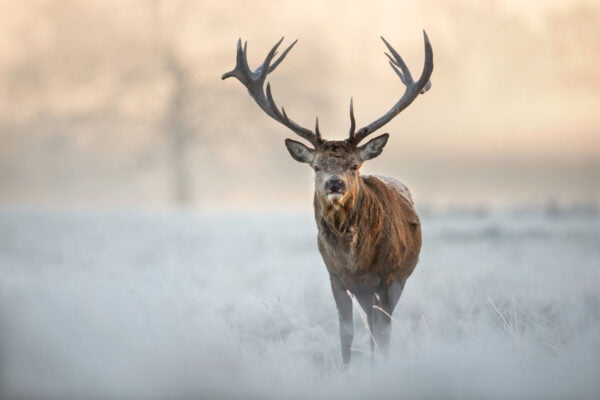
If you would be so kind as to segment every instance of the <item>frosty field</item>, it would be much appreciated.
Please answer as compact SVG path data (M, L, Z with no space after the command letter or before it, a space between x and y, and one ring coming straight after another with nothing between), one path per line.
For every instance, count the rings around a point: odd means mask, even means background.
M271 214L244 214L230 215L184 212L49 212L25 210L0 210L0 399L404 399L597 399L600 393L600 216L597 212L548 213L536 212L449 213L423 216L424 244L420 263L410 279L395 311L390 360L370 359L367 331L356 312L353 364L349 370L341 371L337 315L324 265L316 249L316 229L311 215Z

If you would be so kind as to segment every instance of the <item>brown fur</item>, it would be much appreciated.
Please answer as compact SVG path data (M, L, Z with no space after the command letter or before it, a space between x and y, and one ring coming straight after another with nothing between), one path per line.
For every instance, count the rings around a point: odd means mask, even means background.
M433 55L430 43L424 31L425 51L425 63L422 75L416 82L412 80L404 62L386 40L382 38L393 57L389 56L393 68L407 88L399 101L384 115L361 129L356 130L352 101L350 105L351 128L348 139L328 141L321 137L317 120L314 132L302 127L288 118L283 108L280 112L269 92L264 90L265 78L284 58L293 45L289 46L277 60L272 59L281 41L274 46L264 62L262 73L250 70L247 61L246 47L238 40L236 67L221 78L236 77L248 90L250 95L267 114L311 143L313 148L292 139L285 139L286 147L296 161L309 164L315 170L315 189L314 210L319 233L318 238L319 249L330 274L330 281L340 320L340 337L344 365L350 361L350 348L353 336L352 300L347 295L351 290L367 315L369 326L372 330L371 343L372 352L376 342L386 355L391 329L391 314L403 291L406 280L417 264L421 243L420 223L409 196L404 196L405 188L396 181L383 177L361 177L358 172L363 162L376 157L381 153L389 137L388 132L373 138L360 146L361 141L388 122L431 86L429 80L433 67Z
M374 292L383 287L387 287L394 279L405 280L413 271L417 263L421 244L421 232L419 219L411 202L377 177L360 177L360 183L354 193L350 193L349 199L337 208L315 195L315 211L316 221L319 228L319 248L330 273L339 277L346 287L352 291L361 292Z

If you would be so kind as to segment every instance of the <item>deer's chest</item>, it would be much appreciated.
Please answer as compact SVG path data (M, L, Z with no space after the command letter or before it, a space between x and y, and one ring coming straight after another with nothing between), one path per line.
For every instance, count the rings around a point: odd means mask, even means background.
M337 276L341 280L345 287L353 292L374 291L380 284L382 280L372 269L370 265L366 265L361 259L357 246L358 240L360 239L354 229L349 229L347 233L342 236L328 234L328 232L319 231L319 249L328 270L330 274Z

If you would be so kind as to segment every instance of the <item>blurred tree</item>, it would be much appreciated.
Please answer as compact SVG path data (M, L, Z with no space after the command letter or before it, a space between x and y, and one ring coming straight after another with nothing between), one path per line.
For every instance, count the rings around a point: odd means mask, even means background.
M177 46L177 30L181 23L183 15L183 2L157 0L150 3L152 7L153 27L157 37L156 42L161 66L171 83L171 90L165 106L162 129L166 135L167 147L167 166L170 170L169 176L171 180L172 200L179 205L187 205L194 201L191 172L188 163L188 148L193 136L193 130L190 126L186 110L192 100L193 84Z
M168 162L171 172L173 200L178 204L183 205L188 204L193 201L193 195L191 187L191 175L187 160L187 149L193 134L186 117L186 105L190 99L191 85L188 75L179 57L170 48L165 48L163 58L164 69L172 81L172 89L165 108L164 129L168 143L167 148L169 152Z

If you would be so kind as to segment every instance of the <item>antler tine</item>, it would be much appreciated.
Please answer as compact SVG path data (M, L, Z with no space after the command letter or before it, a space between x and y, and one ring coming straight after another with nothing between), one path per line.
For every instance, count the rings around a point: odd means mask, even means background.
M277 60L272 64L268 70L268 73L270 73L281 63L288 53L294 46L298 41L297 38L291 45L287 47L287 48Z
M284 38L283 36L271 49L265 58L264 62L256 69L255 73L259 73L259 81L264 81L267 75L270 71L270 64L273 58L277 53L277 49L280 45ZM246 59L247 61L247 56Z
M280 64L298 40L294 41L272 64L273 59L277 53L277 50L284 38L283 37L271 48L264 61L255 71L251 71L247 59L247 42L242 49L241 39L238 40L237 45L236 65L234 69L222 75L222 79L226 79L230 77L235 77L246 87L250 95L264 112L277 121L281 123L311 143L316 147L323 143L319 132L316 133L306 128L301 127L288 117L283 108L280 111L273 98L270 86L268 82L265 93L264 85L267 75L275 69Z
M353 105L353 98L351 98L350 101L350 116L351 124L349 134L350 141L354 139L356 123L354 114Z
M247 60L247 41L244 41L244 45L242 50L241 51L242 60L243 64L245 70L249 72L251 71ZM239 39L238 41L238 45L239 47L241 43L241 39ZM240 54L240 50L238 47L238 54Z
M393 58L387 53L383 53L388 57L391 66L394 70L400 77L402 81L405 85L411 84L414 82L411 74L406 64L402 58L392 46L387 42L383 36L380 37L390 52L393 56ZM402 69L402 73L398 72L398 68Z
M384 54L390 58L389 64L394 71L400 78L402 82L406 85L412 83L412 76L406 77L398 68L397 64L393 61L389 55L389 54L386 53Z
M425 92L431 87L430 78L433 68L433 51L428 37L425 31L423 31L425 52L425 60L422 73L418 81L414 82L410 71L401 57L386 40L382 37L384 43L392 55L386 54L389 59L391 66L406 87L404 94L396 104L383 116L357 131L353 136L351 132L350 139L352 143L357 144L369 135L386 124L398 114L412 103L419 94ZM351 121L351 125L355 124Z
M317 115L315 123L315 133L318 139L321 140L322 140L321 134L319 128L319 120Z

